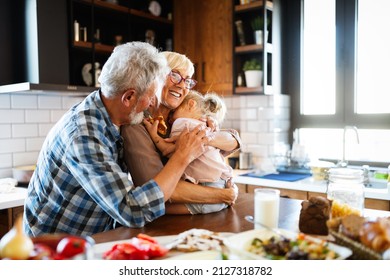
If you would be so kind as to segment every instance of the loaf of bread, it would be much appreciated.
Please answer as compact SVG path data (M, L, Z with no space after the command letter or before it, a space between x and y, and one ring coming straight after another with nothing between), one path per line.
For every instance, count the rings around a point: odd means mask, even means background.
M328 235L328 228L326 223L329 219L331 210L331 201L323 197L319 196L314 196L309 199L302 202L301 204L302 206L299 219L299 230L304 233L308 234L321 235Z
M346 216L341 219L340 229L339 229L341 233L350 238L356 241L359 241L360 237L360 231L362 227L365 222L365 218L361 216L355 214L351 214Z

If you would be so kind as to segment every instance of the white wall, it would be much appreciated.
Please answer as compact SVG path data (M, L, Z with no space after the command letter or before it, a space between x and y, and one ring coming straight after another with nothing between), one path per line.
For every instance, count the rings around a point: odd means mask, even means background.
M12 177L12 167L35 164L42 144L48 132L64 113L72 106L83 99L83 97L74 97L63 95L40 95L31 93L21 94L14 93L10 94L2 93L0 97L0 178L7 177ZM224 98L228 108L228 114L222 127L233 128L239 131L243 142L243 151L253 153L254 162L258 164L263 160L273 155L275 147L281 143L288 143L288 132L290 124L290 100L288 95L266 95L254 96L237 96Z

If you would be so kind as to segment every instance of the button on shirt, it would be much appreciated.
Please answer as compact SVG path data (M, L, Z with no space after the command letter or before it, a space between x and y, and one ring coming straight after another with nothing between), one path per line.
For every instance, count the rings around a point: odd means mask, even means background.
M43 145L34 174L31 179L28 189L28 195L25 201L24 230L28 235L35 236L46 233L63 232L80 235L90 235L111 229L115 223L130 227L141 227L165 213L164 196L156 182L152 179L140 187L134 187L124 167L119 164L119 153L123 143L122 137L111 121L100 97L100 91L94 91L85 100L72 108L62 117L49 133Z

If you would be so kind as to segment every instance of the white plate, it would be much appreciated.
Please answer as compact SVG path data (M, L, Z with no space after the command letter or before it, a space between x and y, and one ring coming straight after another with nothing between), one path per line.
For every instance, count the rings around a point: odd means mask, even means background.
M180 254L175 256L164 258L166 260L222 260L222 256L221 252L220 252L212 250L208 251L199 251L188 253Z
M262 239L268 239L276 235L273 232L265 229L255 229L236 234L226 238L224 244L228 247L231 252L237 256L242 259L252 259L250 260L259 259L265 259L262 256L249 252L245 249L255 237ZM331 243L328 244L329 249L334 251L340 256L336 259L345 259L352 255L352 251L348 248L344 247ZM280 230L284 236L290 239L294 239L297 237L297 233L281 229ZM314 242L323 242L323 240L313 237L307 236L307 239Z

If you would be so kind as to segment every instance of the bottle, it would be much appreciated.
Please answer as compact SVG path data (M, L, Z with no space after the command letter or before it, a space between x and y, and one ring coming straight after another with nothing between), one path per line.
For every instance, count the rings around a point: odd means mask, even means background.
M80 32L79 34L80 30L80 27L78 22L77 21L76 19L74 22L74 41L79 41L80 39Z
M239 73L237 77L237 86L241 87L242 85L243 87L243 80L242 73Z
M343 217L352 214L363 216L364 204L364 177L363 170L346 168L333 168L329 170L329 174L327 190L327 198L332 201L331 214L331 218Z
M101 72L100 63L96 62L95 63L95 87L100 87L100 84L98 80L100 76Z

